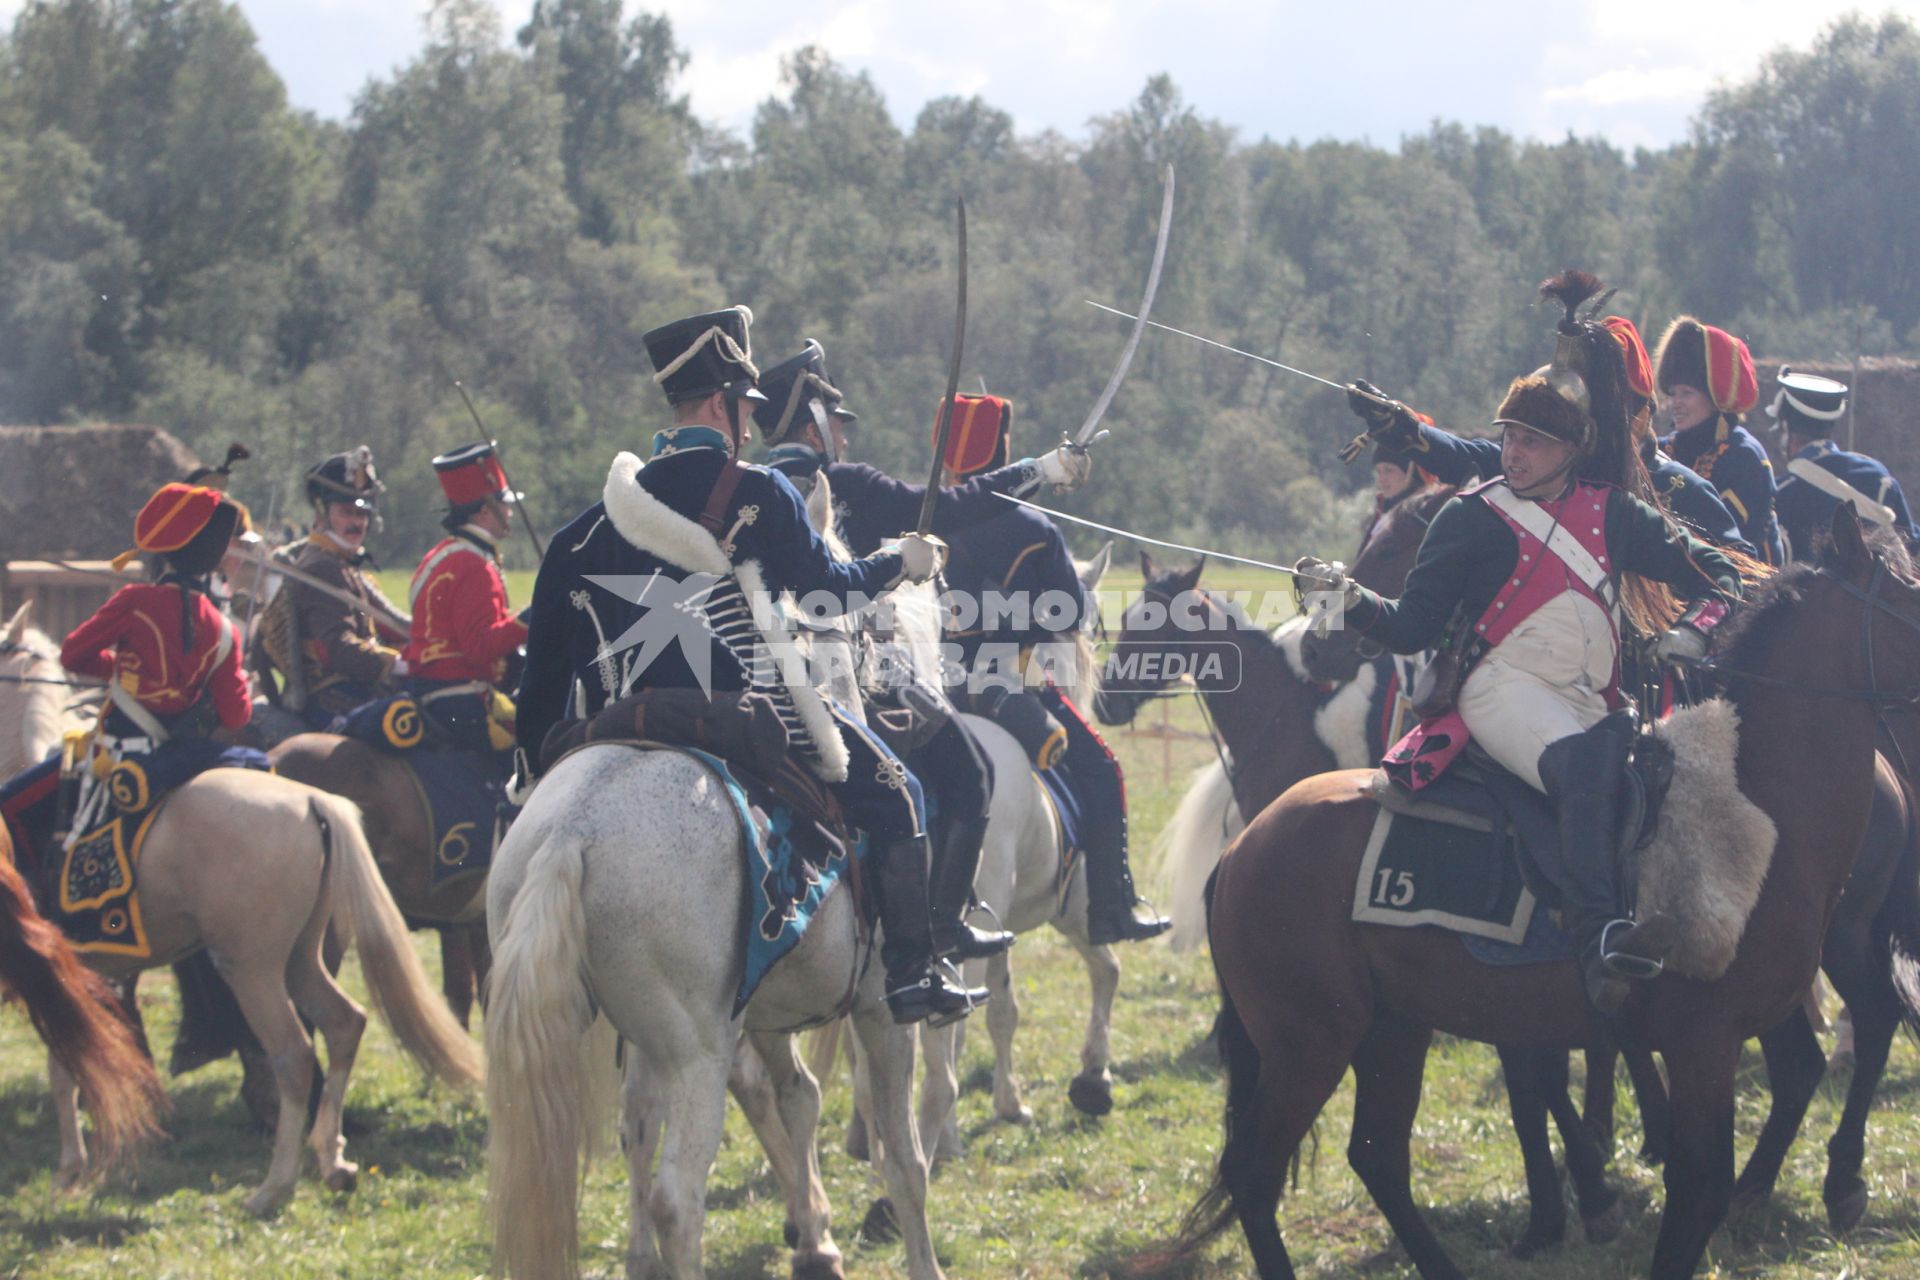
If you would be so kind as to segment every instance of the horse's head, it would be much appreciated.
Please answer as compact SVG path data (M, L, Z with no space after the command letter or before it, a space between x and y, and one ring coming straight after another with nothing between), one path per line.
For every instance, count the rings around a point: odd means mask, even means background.
M1355 581L1386 597L1398 597L1434 517L1457 490L1452 486L1429 486L1407 496L1385 513L1371 533L1348 573ZM1301 639L1301 662L1312 679L1340 684L1354 678L1363 664L1379 656L1380 649L1355 630L1337 629L1325 632L1311 630Z
M1819 611L1818 626L1832 634L1808 645L1806 653L1853 665L1837 674L1839 681L1868 691L1881 706L1898 705L1911 709L1920 702L1920 584L1913 578L1911 557L1895 535L1865 532L1849 503L1836 506L1821 564L1835 602Z
M62 682L63 674L57 650L48 637L30 625L31 601L16 610L0 633L0 778L7 778L44 757L59 745L63 729L63 712L70 690Z
M1122 630L1107 659L1111 668L1138 673L1144 671L1164 672L1171 666L1164 657L1180 653L1196 639L1191 630L1181 624L1182 617L1190 617L1190 608L1175 608L1177 602L1190 607L1196 599L1208 603L1198 584L1205 564L1204 557L1182 569L1160 567L1146 551L1139 555L1144 582L1141 594L1128 606L1122 618ZM1097 718L1106 726L1130 723L1142 703L1161 692L1172 678L1163 676L1156 682L1134 676L1126 688L1102 687L1093 705Z

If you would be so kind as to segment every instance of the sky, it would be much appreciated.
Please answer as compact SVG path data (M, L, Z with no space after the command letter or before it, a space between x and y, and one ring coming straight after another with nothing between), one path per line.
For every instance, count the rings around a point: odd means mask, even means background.
M1240 0L825 0L628 0L628 8L665 12L691 58L680 84L700 117L745 133L757 104L779 92L779 59L806 44L820 44L842 65L871 75L904 128L933 97L976 94L1011 114L1023 135L1050 129L1078 139L1091 118L1124 108L1153 73L1167 71L1199 114L1237 127L1243 140L1340 138L1390 146L1439 119L1496 126L1528 138L1601 135L1623 147L1662 147L1686 137L1689 120L1712 85L1750 77L1767 52L1784 44L1805 48L1832 19L1862 5L1839 0L1454 0L1453 4ZM422 45L428 0L238 0L295 104L330 118L345 118L359 89L409 60ZM533 0L496 0L506 39L528 14ZM1920 0L1884 1L1869 14L1893 9L1920 20ZM0 0L0 18L10 22L26 0Z

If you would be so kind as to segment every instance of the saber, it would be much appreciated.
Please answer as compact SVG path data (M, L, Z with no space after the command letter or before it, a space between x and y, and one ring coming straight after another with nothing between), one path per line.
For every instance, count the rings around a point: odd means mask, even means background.
M403 634L410 630L411 619L397 612L390 614L310 574L256 552L232 548L228 553L231 557L273 574L278 574L317 591L326 596L347 605L390 631Z
M460 379L451 379L453 384L482 435L494 449L496 464L500 466L515 508L519 510L525 530L534 544L539 561L544 561L545 551L543 542L517 488L506 473L504 462L498 443L487 431L473 402Z
M1139 316L1135 316L1115 308L1087 298L1086 304L1101 310L1167 332L1297 375L1339 390L1349 390L1348 384L1339 383L1309 372L1260 355L1237 348L1213 339Z
M1200 547L1158 539L1056 510L1003 493L996 493L996 497L1013 504L1030 509L1056 519L1062 519L1109 534L1151 545L1292 575L1294 571L1291 567Z
M1084 422L1072 438L1072 442L1083 450L1094 441L1097 426L1121 385L1146 327L1152 323L1148 318L1159 284L1168 243L1175 188L1175 172L1170 163L1165 171L1161 209L1155 248L1143 297L1133 325L1118 362L1101 394Z
M951 425L953 404L957 389L963 352L967 305L967 234L966 207L963 196L957 198L958 256L958 300L947 382L937 421L931 470L924 493L916 530L922 536L929 534L938 497Z

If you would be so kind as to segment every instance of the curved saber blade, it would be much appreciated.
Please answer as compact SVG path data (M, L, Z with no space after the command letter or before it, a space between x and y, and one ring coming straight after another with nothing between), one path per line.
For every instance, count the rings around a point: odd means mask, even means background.
M929 534L938 496L951 424L954 397L957 391L963 352L967 307L967 227L964 197L957 197L958 252L958 297L954 332L945 394L939 409L931 467L916 528L921 535Z
M1287 566L1192 545L1162 540L1053 509L1004 493L995 493L995 497L1012 504L1030 509L1054 519L1064 520L1102 532L1141 543L1185 552L1291 575L1295 571Z
M1073 437L1073 443L1084 447L1091 441L1101 419L1113 400L1126 374L1144 331L1161 276L1169 235L1175 187L1174 169L1169 163L1165 173L1157 239L1145 291L1131 331L1118 361L1102 393L1085 420Z

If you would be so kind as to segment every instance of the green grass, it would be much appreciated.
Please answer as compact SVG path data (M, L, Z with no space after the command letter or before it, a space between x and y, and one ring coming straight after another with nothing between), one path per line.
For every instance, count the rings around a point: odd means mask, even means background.
M49 1176L57 1153L40 1046L22 1017L0 1014L0 1277L479 1277L489 1265L483 1218L485 1117L475 1100L423 1085L379 1024L368 1032L350 1093L348 1155L364 1166L357 1193L334 1197L308 1177L289 1209L268 1223L249 1220L240 1204L266 1168L267 1142L243 1117L233 1064L214 1065L175 1086L170 1145L88 1195L55 1194ZM1085 978L1071 950L1047 933L1026 936L1015 953L1023 1022L1017 1060L1036 1123L1026 1129L993 1125L987 1088L990 1059L984 1024L969 1035L959 1119L969 1153L936 1175L931 1206L937 1245L952 1277L1093 1277L1170 1229L1209 1177L1219 1135L1220 1083L1204 1038L1215 1008L1205 956L1177 956L1157 944L1127 948L1114 1034L1116 1110L1102 1121L1082 1119L1065 1101L1085 1020ZM1627 1230L1608 1246L1577 1241L1529 1265L1503 1257L1526 1221L1521 1175L1491 1050L1445 1041L1435 1048L1414 1147L1416 1191L1460 1265L1475 1277L1604 1280L1644 1273L1657 1224L1660 1176L1633 1160L1637 1118L1625 1096L1616 1177L1627 1192ZM1834 1084L1822 1089L1772 1207L1717 1234L1704 1275L1802 1280L1920 1275L1920 1224L1907 1171L1920 1168L1920 1119L1913 1114L1920 1056L1902 1039L1870 1124L1868 1176L1875 1196L1864 1225L1844 1242L1829 1237L1817 1190L1841 1097ZM1282 1223L1303 1276L1410 1278L1413 1273L1343 1159L1351 1094L1344 1088L1329 1106L1298 1188L1282 1206ZM785 1275L779 1195L741 1119L735 1114L709 1188L707 1260L717 1280ZM1127 770L1141 849L1169 814L1189 771L1212 753L1203 738L1158 736L1163 729L1197 735L1202 725L1189 697L1143 711L1144 732L1112 735ZM854 1229L877 1185L838 1149L850 1106L844 1078L833 1084L822 1128L824 1172L851 1274L878 1278L904 1275L900 1247L860 1248ZM589 1274L619 1276L627 1233L624 1171L606 1161L590 1175L580 1232ZM1764 1068L1753 1051L1743 1065L1738 1125L1743 1155L1765 1118ZM163 1061L177 1014L170 976L147 978L142 1003ZM1251 1271L1236 1237L1217 1246L1194 1275L1245 1276ZM1258 574L1225 586L1268 586Z

